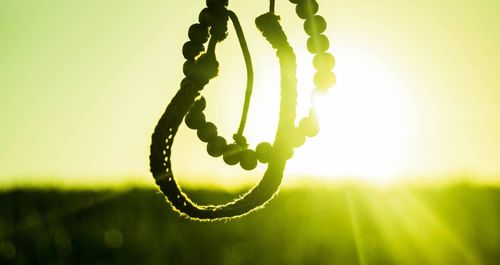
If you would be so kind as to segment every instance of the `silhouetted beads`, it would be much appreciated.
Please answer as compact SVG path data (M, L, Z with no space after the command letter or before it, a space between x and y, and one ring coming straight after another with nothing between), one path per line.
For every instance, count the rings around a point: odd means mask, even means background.
M207 0L206 3L207 6L211 8L214 7L227 7L228 5L228 0Z
M199 139L204 142L208 142L216 137L217 137L217 130L216 126L212 123L210 122L206 122L208 123L204 123L197 131L197 134Z
M197 43L191 41L187 41L183 46L182 51L184 58L188 60L192 60L205 50L203 44Z
M307 47L310 53L318 53L325 52L329 47L329 42L328 38L325 35L321 34L320 35L311 37L307 40Z
M299 17L303 19L306 19L313 16L314 15L318 12L319 7L318 3L314 0L303 0L298 2L296 8L296 12Z
M192 129L200 129L205 123L205 115L201 112L195 111L190 111L186 116L185 118L185 122L188 127Z
M240 164L243 169L247 170L251 170L257 167L257 156L255 152L255 151L248 149L241 151L241 159Z
M319 128L318 123L316 119L310 116L309 116L302 119L299 124L299 128L301 132L305 135L309 137L313 137L317 135L319 132Z
M261 142L263 143L258 144L256 148L256 152L258 160L263 163L268 163L270 159L272 150L272 146L270 143L266 142Z
M194 102L190 110L190 112L202 112L206 107L206 101L204 97L200 97L199 99Z
M228 27L228 11L224 8L220 8L222 9L215 9L212 11L214 15L214 17L211 25L210 32L211 37L217 40L217 41L221 41L225 39L227 37Z
M213 14L209 8L204 8L200 13L198 19L200 23L201 24L205 26L211 26L212 22L213 18L214 20L214 16Z
M185 77L181 82L181 88L186 89L195 89L196 87L196 85L194 81L190 78L189 77Z
M317 35L322 33L326 30L327 24L325 20L322 16L316 15L304 21L304 29L306 33L310 36Z
M190 40L196 43L202 44L207 42L209 38L208 26L199 24L194 24L189 28L188 35Z
M217 5L211 5L211 6L202 10L199 15L199 21L203 26L210 27L210 33L211 37L218 41L224 40L227 36L227 23L229 18L227 9L223 6Z
M327 26L326 20L321 16L316 14L319 9L318 3L314 0L290 0L290 2L296 4L296 12L299 17L305 20L304 23L304 30L310 37L307 42L307 48L310 53L315 54L313 61L314 68L318 71L314 77L314 83L316 87L313 93L321 93L326 92L328 88L334 86L336 82L336 75L331 71L335 65L335 59L333 55L327 52L330 46L330 43L327 37L323 34L326 30ZM299 126L299 131L310 137L315 136L319 131L317 120L310 116L301 120ZM298 136L290 135L291 144L296 147L302 144L302 137Z
M217 157L222 156L225 151L227 147L227 145L226 141L223 137L219 136L217 136L217 137L209 141L207 147L207 151L210 156Z
M305 134L301 132L298 128L294 128L294 129L290 131L291 140L292 146L296 148L301 146L305 143L306 139L305 138Z
M319 90L326 90L336 84L336 78L335 74L330 71L320 71L315 74L314 79L314 83Z
M197 129L197 134L200 140L207 143L207 152L214 157L222 156L225 163L229 165L235 165L239 163L244 170L252 170L257 166L258 162L269 163L273 154L277 154L285 159L289 159L293 156L295 148L305 144L306 136L312 137L318 134L319 130L318 122L313 114L300 120L298 127L294 127L285 136L291 145L282 145L279 150L274 150L273 146L267 142L260 143L254 151L248 148L247 140L243 135L237 134L233 135L234 143L228 145L226 140L218 135L216 126L212 123L206 121L203 111L206 107L206 100L202 96L195 101L185 119L187 126L193 129ZM212 41L221 41L227 37L228 10L226 8L229 0L206 0L207 7L200 12L199 17L200 24L195 24L191 26L188 33L190 40L183 47L183 55L187 60L183 67L183 71L190 79L186 79L185 87L204 85L212 78L218 74L218 63L212 50L206 53L203 44L207 42L210 37ZM324 18L316 14L319 8L318 3L314 0L289 0L297 4L296 9L297 15L304 20L304 30L310 37L307 42L307 49L314 54L313 64L317 72L314 77L314 82L316 86L316 93L323 91L335 84L337 77L330 71L335 65L335 58L328 51L330 44L328 38L323 34L326 30L327 24ZM279 25L279 17L271 13L257 17L256 22L257 26L277 51L279 58L294 56L293 50L289 47L283 47L287 42L287 36L283 34ZM281 81L293 85L297 83L296 77L282 80ZM296 67L296 64L286 66L289 60L281 60L285 67Z
M229 144L226 148L226 149L223 155L223 159L226 164L231 165L235 165L239 163L240 162L241 154L241 148L238 144L234 143L233 144Z
M193 60L187 60L183 65L183 72L185 76L189 76L192 72L194 68L195 64L195 61Z
M320 54L315 55L313 60L313 64L316 70L330 70L334 68L335 64L335 59L333 55L329 53L318 53Z

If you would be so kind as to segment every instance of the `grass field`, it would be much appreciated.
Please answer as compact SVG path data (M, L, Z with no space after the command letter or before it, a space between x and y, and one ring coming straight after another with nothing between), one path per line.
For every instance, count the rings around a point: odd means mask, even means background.
M142 189L90 191L27 189L4 191L0 195L0 264L229 264L233 265L244 264L288 265L299 264L339 264L343 265L366 264L500 264L500 190L492 187L477 187L464 184L438 188L396 188L386 190L356 186L284 190L265 208L240 219L226 222L204 223L190 221L177 216L159 193L153 190ZM193 191L189 193L196 201L213 203L230 200L236 195L223 192L205 191Z

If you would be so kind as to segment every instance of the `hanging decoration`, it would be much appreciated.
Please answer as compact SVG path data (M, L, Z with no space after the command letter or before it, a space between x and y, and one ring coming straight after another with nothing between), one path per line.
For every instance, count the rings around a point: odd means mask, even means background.
M270 1L269 12L256 18L256 26L275 51L279 61L280 69L281 98L279 120L274 143L263 142L256 145L249 144L244 135L244 131L253 88L253 68L250 54L243 31L236 14L228 8L228 0L206 0L207 7L199 13L199 22L192 25L188 31L189 40L183 45L182 52L186 61L183 67L185 78L181 81L180 89L173 98L158 122L153 134L150 150L150 168L157 185L176 211L187 217L200 220L226 219L243 215L263 205L275 195L280 185L287 160L293 156L294 149L304 144L307 137L312 137L318 134L319 128L314 106L309 110L309 114L296 125L296 101L297 95L296 56L280 24L280 17L275 14L275 0ZM183 119L188 128L196 130L199 140L207 144L207 152L210 156L222 158L227 165L239 165L245 170L254 170L259 162L267 165L267 170L259 183L244 195L232 202L221 205L198 205L189 199L179 186L173 173L171 159L174 139ZM217 76L219 67L216 54L216 46L228 37L228 24L230 20L234 28L244 57L247 75L247 82L243 109L238 130L230 141L219 135L216 124L206 120L203 112L208 103L202 95L202 91L209 81ZM320 5L314 0L290 0L296 7L296 12L299 18L304 20L304 31L308 35L307 50L314 55L313 64L317 71L313 77L315 88L312 95L324 92L335 84L336 79L332 70L335 64L335 58L328 51L330 44L325 32L327 24L324 18L317 14Z

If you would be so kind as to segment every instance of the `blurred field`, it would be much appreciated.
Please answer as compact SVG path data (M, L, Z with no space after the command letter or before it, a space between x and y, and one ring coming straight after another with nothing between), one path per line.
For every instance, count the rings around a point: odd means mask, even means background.
M288 265L299 264L454 264L500 264L500 189L494 188L457 185L441 188L397 188L386 190L362 187L315 188L283 191L265 208L242 218L224 223L198 223L178 217L160 195L154 190L142 189L94 191L46 190L13 190L0 193L0 264L229 264L233 265L244 264ZM222 192L194 191L189 193L199 202L218 202L230 200L234 195Z

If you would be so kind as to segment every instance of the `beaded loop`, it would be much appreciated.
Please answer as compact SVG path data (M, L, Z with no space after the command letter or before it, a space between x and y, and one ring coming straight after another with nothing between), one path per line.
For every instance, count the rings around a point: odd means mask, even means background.
M206 121L202 111L206 106L205 99L198 94L208 82L218 74L218 63L215 57L215 45L226 37L226 33L220 34L224 31L213 28L228 29L219 23L225 19L214 20L213 6L203 9L199 17L199 26L192 26L190 37L190 42L183 53L187 60L183 67L183 72L187 75L181 83L181 87L168 106L158 123L152 136L150 167L157 184L175 209L187 217L200 220L228 218L245 214L267 202L277 191L281 182L286 161L294 151L287 138L288 132L294 128L296 94L296 59L292 49L288 43L284 34L271 44L277 51L282 79L281 86L282 94L278 127L274 144L259 145L259 153L246 148L246 140L241 133L235 134L235 142L228 145L224 139L217 134L217 129L213 123ZM174 177L171 166L172 143L182 121L185 120L189 127L196 129L200 139L208 143L207 152L213 156L222 156L225 162L229 164L239 164L246 169L252 169L256 167L258 161L268 161L268 167L261 181L251 190L247 194L228 204L215 206L210 205L202 206L194 204L181 190ZM198 53L200 44L209 41L206 51ZM207 41L203 36L205 27L211 35ZM229 16L234 13L223 8L215 6ZM264 36L269 35L268 31L262 29ZM210 5L215 2L210 1Z
M293 156L294 149L304 144L306 137L312 137L318 134L319 130L318 122L313 108L309 111L309 115L301 119L295 127L295 112L297 91L296 66L296 57L279 22L279 16L274 14L274 0L271 0L270 12L260 16L256 20L257 27L275 50L280 63L281 85L281 97L279 123L274 143L260 142L254 150L250 149L246 139L243 134L250 97L252 92L253 76L251 61L241 27L235 14L227 8L229 0L206 0L207 7L200 12L197 23L193 24L188 31L189 40L183 45L182 53L186 61L183 66L183 72L186 76L181 82L180 89L170 103L158 123L152 136L150 167L157 184L176 210L190 218L203 220L229 218L245 214L266 203L276 192L281 182L286 161ZM194 204L181 190L174 177L171 166L172 143L183 119L190 129L197 130L198 139L207 143L207 153L213 157L221 157L227 165L239 165L246 170L254 169L259 162L268 164L266 171L260 183L243 196L228 204L215 206L210 205L202 206ZM216 45L227 37L228 20L232 21L242 49L247 69L247 87L243 112L238 131L233 137L234 142L228 144L227 140L218 134L217 127L211 122L207 121L203 112L206 107L206 99L200 95L200 91L218 74L219 65L215 55ZM324 91L335 84L336 78L331 71L335 65L335 58L327 51L331 45L325 34L327 24L324 18L316 14L320 5L314 0L289 0L296 5L296 14L304 20L304 31L310 36L307 42L307 50L314 54L313 65L317 71L314 76L315 89L313 93Z
M222 145L222 138L226 144L227 142L224 138L217 136L216 132L210 124L208 129L205 125L206 121L205 116L201 113L206 105L206 100L201 96L192 106L190 111L184 120L189 128L198 130L197 134L201 141L207 142L207 152L212 156L217 157L227 152L227 145ZM249 54L246 54L246 46L243 34L238 21L230 11L229 16L233 21L240 41L247 65L247 73L248 77L247 88L245 103L239 130L233 137L234 141L240 148L242 153L246 150L256 152L248 148L248 144L246 139L242 134L244 128L246 117L246 112L248 111L249 99L252 91L253 79L253 71ZM239 163L242 168L246 170L251 170L255 168L257 159L253 159L250 155L250 151L245 154L238 155L234 154L223 160L229 165L234 165ZM208 76L202 76L203 84L205 80L215 77L217 71L202 71L209 66L200 65L204 55L203 54L197 62L200 66L199 69ZM198 75L194 70L186 71L188 80L191 75ZM275 32L282 32L281 28L279 24L273 28ZM282 44L271 44L277 48L282 46L287 47ZM281 43L284 43L283 40L284 33L281 34ZM215 58L214 54L215 50L211 52L212 58ZM280 39L275 39L272 43L279 41ZM228 151L234 152L233 149ZM239 160L234 161L237 157ZM198 105L202 105L201 109Z
M259 156L254 150L248 148L248 144L246 138L240 133L233 135L234 143L240 147L242 154L234 155L235 149L225 150L228 146L222 144L222 138L226 144L227 142L223 137L217 136L216 129L214 130L211 122L209 128L203 126L203 124L195 124L195 122L205 123L204 116L199 115L193 109L198 105L198 101L202 102L203 110L207 102L201 96L193 105L190 112L185 120L187 127L198 130L198 136L200 140L207 143L207 151L211 156L216 157L230 151L233 155L227 155L224 160L227 165L235 165L239 163L242 168L246 170L253 170L257 165L257 161L264 163L268 162L270 154L272 151L272 146L266 146L266 148L260 148ZM286 56L293 51L288 44L286 36L279 23L279 16L271 13L267 13L256 18L256 25L261 30L263 35L277 51L282 56ZM297 148L305 143L305 136L297 129L291 128L290 133L292 145ZM292 85L296 85L296 78L288 80L282 80ZM284 65L289 64L287 60L283 61ZM290 66L295 68L297 64L293 63ZM288 154L287 159L292 158ZM268 152L266 155L264 152Z

